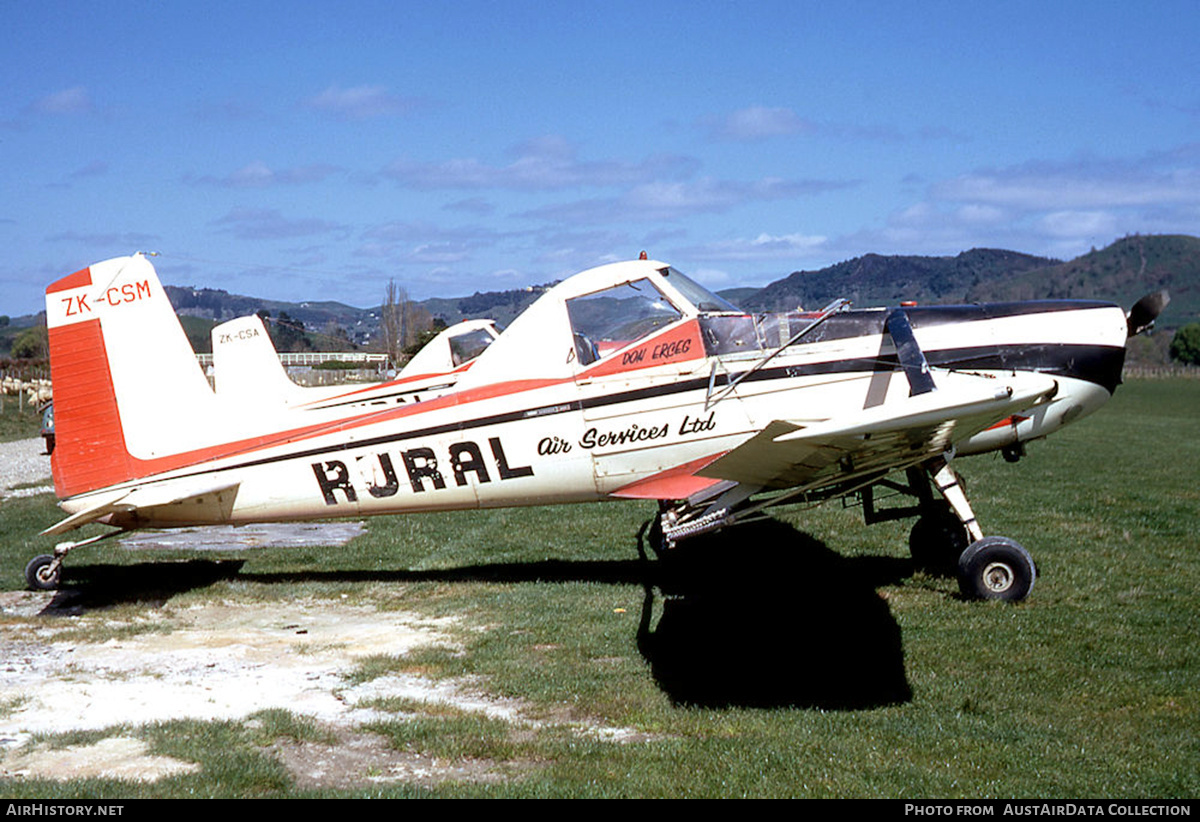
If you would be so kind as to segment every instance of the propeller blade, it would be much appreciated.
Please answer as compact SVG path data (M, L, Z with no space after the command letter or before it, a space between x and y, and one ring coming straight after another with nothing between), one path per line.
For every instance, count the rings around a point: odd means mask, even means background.
M1167 290L1163 289L1146 295L1137 301L1127 314L1128 335L1132 337L1149 329L1170 301L1170 296Z

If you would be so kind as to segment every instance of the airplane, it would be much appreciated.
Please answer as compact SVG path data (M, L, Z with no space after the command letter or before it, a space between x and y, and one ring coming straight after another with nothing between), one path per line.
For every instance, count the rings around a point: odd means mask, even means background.
M392 380L360 386L299 386L287 376L261 317L250 314L215 326L211 332L214 390L219 398L231 403L258 406L275 404L335 416L358 411L366 407L418 402L449 391L473 362L499 334L495 321L490 319L465 320L443 330L419 350Z
M682 550L689 538L763 517L774 506L849 498L861 501L866 522L916 516L909 543L917 567L954 570L964 598L1021 601L1032 591L1037 569L1028 551L1011 538L983 534L955 470L961 457L995 451L1017 461L1025 446L1103 407L1120 382L1127 338L1151 323L1162 306L1144 299L1130 312L1103 302L1057 301L854 309L843 299L817 310L754 315L742 311L666 264L646 257L590 268L549 289L483 350L446 390L419 402L335 405L315 412L310 404L273 401L274 390L240 382L214 391L207 384L150 261L141 253L95 264L52 283L45 291L59 442L51 459L55 488L66 518L42 532L56 536L94 522L114 529L78 542L64 542L28 563L25 579L33 589L54 589L70 551L132 530L630 499L659 501L647 538L658 552ZM916 499L911 507L879 508L876 490L900 491Z

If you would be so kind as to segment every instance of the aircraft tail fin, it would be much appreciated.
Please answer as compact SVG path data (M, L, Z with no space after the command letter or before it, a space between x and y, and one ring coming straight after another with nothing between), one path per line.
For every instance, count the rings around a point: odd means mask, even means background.
M45 290L55 413L56 445L51 460L57 496L66 498L145 476L162 468L161 458L184 447L189 437L176 434L201 429L212 420L213 394L151 263L141 254L101 262L56 281Z
M284 406L291 400L298 400L304 391L287 376L261 317L250 315L231 320L214 327L211 333L215 390L218 398L232 402L254 402Z

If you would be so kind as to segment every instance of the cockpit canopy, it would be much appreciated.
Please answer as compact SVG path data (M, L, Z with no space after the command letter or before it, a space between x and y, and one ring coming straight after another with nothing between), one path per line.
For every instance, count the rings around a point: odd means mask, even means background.
M406 364L399 377L409 377L419 375L449 373L479 357L500 335L494 321L489 319L463 321L444 330L428 343Z
M566 309L572 329L576 355L581 366L587 366L613 351L620 349L680 320L684 315L647 277L566 300Z
M464 380L470 385L514 379L573 377L586 373L611 373L701 357L711 353L759 348L754 321L738 308L666 264L648 259L603 266L585 271L558 284L532 305L484 352ZM626 354L609 362L617 351Z

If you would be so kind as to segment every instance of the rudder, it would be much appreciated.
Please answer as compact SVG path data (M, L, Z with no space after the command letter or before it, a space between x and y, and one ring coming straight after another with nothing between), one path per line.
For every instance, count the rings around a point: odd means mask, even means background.
M57 496L66 498L154 473L155 461L188 446L186 435L181 442L177 432L202 424L214 397L152 265L142 254L100 262L61 279L45 289L55 413L56 445L51 461Z

